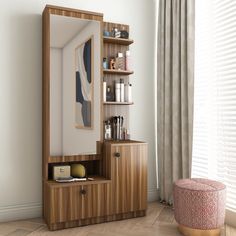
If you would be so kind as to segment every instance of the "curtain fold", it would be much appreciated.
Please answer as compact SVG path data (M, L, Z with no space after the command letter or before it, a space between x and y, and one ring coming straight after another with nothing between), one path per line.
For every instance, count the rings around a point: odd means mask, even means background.
M189 178L191 174L192 140L193 126L193 104L194 60L194 36L195 4L194 0L159 0L158 38L157 53L157 119L158 166L160 198L172 204L172 187L175 180L182 178Z

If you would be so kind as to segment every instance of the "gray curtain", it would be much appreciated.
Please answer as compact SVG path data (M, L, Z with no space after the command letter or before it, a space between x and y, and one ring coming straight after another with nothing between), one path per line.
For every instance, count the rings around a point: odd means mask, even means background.
M161 200L172 203L172 187L175 180L182 178L189 178L191 174L192 141L193 123L193 109L194 55L194 37L195 5L194 0L159 0L158 39L158 57L157 61L158 65L157 82L157 127L158 159L159 187Z

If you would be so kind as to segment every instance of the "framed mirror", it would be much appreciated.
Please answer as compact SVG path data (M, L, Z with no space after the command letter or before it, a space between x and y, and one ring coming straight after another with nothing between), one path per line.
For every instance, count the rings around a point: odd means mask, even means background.
M49 88L49 139L49 150L50 156L66 156L81 155L96 154L96 142L101 140L102 127L101 122L101 50L102 44L101 33L102 21L92 19L90 13L84 14L70 14L65 11L66 14L49 14L50 47L49 50Z

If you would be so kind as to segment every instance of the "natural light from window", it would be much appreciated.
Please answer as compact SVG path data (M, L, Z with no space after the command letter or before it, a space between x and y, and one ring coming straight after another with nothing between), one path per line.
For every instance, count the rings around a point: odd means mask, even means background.
M195 75L194 118L193 151L192 173L192 177L198 177L209 178L221 181L227 185L227 209L236 212L236 1L224 0L196 0L196 7L195 60Z

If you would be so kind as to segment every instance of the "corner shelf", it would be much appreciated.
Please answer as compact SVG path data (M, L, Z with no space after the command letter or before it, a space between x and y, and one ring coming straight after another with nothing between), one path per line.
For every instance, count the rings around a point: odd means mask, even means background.
M104 35L103 40L103 42L106 43L114 44L125 45L127 46L135 42L131 39L116 38L112 37L105 37Z
M129 75L135 73L132 71L122 70L108 69L103 69L103 73L106 74L110 74L125 75Z
M112 102L108 101L110 102L103 102L104 105L132 105L135 103L131 102L114 102L116 101Z

